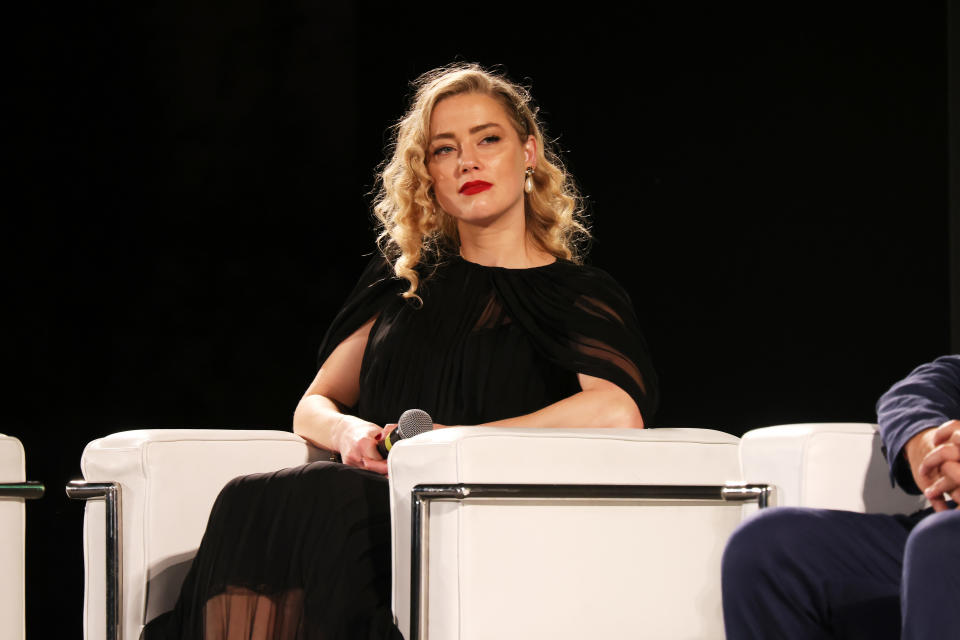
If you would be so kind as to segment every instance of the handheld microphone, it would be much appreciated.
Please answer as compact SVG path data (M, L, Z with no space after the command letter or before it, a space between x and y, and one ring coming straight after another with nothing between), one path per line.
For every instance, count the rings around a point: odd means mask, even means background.
M426 412L420 409L410 409L405 411L400 417L398 421L398 426L387 437L383 439L377 444L377 448L382 457L386 459L393 445L399 440L413 437L427 431L432 430L434 426L431 416Z

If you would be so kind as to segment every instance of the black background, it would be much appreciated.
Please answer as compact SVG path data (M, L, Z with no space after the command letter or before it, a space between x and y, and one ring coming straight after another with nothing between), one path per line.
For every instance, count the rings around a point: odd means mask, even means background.
M662 405L654 425L715 428L737 434L758 426L798 421L873 421L876 397L914 366L949 351L947 3L863 4L639 2L619 9L595 4L566 13L527 3L465 7L236 0L222 3L80 3L31 7L29 16L9 21L5 103L13 109L3 127L10 152L3 262L11 327L3 344L14 379L7 383L0 431L19 437L26 448L28 478L46 482L48 496L28 506L28 630L31 638L80 637L82 596L81 504L68 502L61 487L78 476L81 450L92 439L117 431L147 427L289 428L293 409L314 373L316 346L373 248L368 192L386 140L384 131L403 111L409 79L455 59L502 65L513 78L530 83L544 119L589 201L595 236L590 262L614 274L633 298L662 381Z

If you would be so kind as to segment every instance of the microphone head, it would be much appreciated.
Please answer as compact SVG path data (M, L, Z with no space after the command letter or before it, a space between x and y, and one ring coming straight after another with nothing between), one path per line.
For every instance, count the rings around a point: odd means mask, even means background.
M399 436L404 439L413 437L427 431L431 431L434 426L431 416L426 412L420 409L408 409L399 417L397 429Z

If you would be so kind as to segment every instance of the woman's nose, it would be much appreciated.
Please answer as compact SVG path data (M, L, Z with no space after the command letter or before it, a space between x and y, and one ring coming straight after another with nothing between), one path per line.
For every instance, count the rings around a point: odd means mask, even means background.
M478 159L472 150L466 150L461 153L459 160L459 169L461 173L465 173L469 171L479 169L480 167Z

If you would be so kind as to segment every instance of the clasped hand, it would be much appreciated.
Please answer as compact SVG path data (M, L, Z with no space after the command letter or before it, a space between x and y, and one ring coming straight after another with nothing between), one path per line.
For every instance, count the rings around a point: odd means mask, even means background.
M916 473L923 481L924 494L937 512L949 509L943 494L949 495L955 503L960 503L960 420L949 420L933 431L932 447L922 459Z

